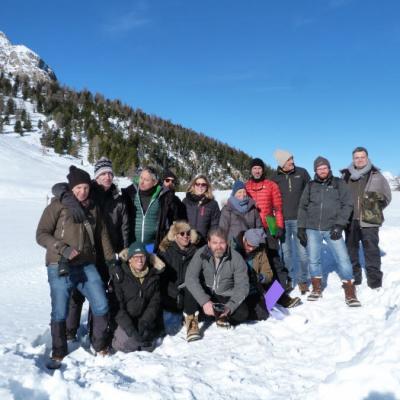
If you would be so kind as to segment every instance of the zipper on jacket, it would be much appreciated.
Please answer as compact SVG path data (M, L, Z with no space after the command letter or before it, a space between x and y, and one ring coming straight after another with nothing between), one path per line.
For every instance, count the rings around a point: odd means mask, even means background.
M224 260L224 258L222 258L217 268L215 268L214 278L213 287L213 292L217 294L216 289L218 288L219 284L219 280L220 276L218 276L218 273L222 264ZM214 265L215 263L215 258L214 260Z
M319 226L319 230L321 230L322 217L323 209L323 205L324 191L327 189L325 189L321 191L321 198L320 215ZM321 184L324 185L324 184L325 183Z

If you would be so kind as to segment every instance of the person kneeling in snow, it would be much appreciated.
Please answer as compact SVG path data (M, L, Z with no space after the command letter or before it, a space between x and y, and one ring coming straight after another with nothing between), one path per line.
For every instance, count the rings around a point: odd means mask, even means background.
M245 300L249 292L249 282L246 263L240 254L228 246L227 239L225 231L220 228L212 228L208 234L208 243L202 247L196 252L191 261L186 272L185 285L201 307L206 315L215 317L217 326L222 327L229 327L238 324L247 320L248 316L248 308Z
M166 267L161 276L161 296L163 309L167 312L184 314L187 333L186 338L188 342L200 339L200 335L198 323L199 306L189 291L184 287L185 275L188 266L197 249L196 245L199 238L195 229L191 229L190 225L185 221L176 221L170 228L168 234L162 241L159 247L158 256L165 262Z
M163 263L160 264L158 258L153 256L153 265L151 265L150 258L142 242L133 242L128 249L128 259L111 271L112 276L115 288L115 292L119 303L119 310L116 316L117 329L115 330L112 342L112 347L117 351L121 351L126 353L138 350L142 350L153 351L153 339L157 336L158 330L158 324L161 311L161 300L159 279L159 275L164 267Z

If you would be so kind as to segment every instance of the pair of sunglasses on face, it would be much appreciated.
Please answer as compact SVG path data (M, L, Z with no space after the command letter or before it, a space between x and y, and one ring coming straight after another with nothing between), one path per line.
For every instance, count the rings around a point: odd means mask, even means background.
M188 231L179 232L178 234L183 237L185 236L190 237L190 230Z

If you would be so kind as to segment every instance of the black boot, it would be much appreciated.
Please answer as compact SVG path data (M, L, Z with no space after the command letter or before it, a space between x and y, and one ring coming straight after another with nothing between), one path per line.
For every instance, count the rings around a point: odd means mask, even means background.
M92 315L93 327L91 339L93 348L97 352L102 352L107 349L108 337L108 323L109 321L108 314L101 316L97 316L93 314Z
M66 321L56 321L51 323L52 348L52 354L51 358L60 359L60 360L66 356L68 352L66 334Z

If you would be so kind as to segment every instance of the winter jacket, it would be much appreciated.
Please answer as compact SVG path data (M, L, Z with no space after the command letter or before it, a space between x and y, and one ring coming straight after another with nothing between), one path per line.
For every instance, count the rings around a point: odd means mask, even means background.
M204 196L200 201L196 201L196 197L191 194L192 193L187 193L183 201L186 208L187 216L188 221L191 227L197 230L201 237L203 244L207 239L207 234L211 228L218 227L220 215L220 211L218 203L214 199L210 199Z
M187 249L183 250L174 242L163 251L159 251L158 255L165 264L165 269L161 275L160 278L162 305L164 309L173 312L180 311L183 309L183 305L179 299L178 301L178 296L183 289L186 271L189 264L193 256L197 249L192 243Z
M180 216L180 213L176 201L174 193L167 188L163 188L160 192L157 199L159 208L157 230L156 228L154 247L156 249L163 238L166 234L173 221L178 220ZM138 195L138 191L136 185L132 184L123 190L122 188L122 195L127 206L130 228L130 242L139 241L143 239L139 237L135 237L135 228L138 221L143 221L143 217L145 218L149 208L146 210L146 214L144 216L141 207L139 209L135 200Z
M390 187L386 179L374 165L369 172L358 180L354 181L350 179L350 171L346 169L341 170L342 176L344 180L347 184L352 194L354 209L352 216L352 219L359 220L361 227L376 227L381 226L384 220L382 210L390 204L391 200L391 192ZM364 220L368 213L377 220L377 223L371 223ZM368 201L367 196L372 200Z
M297 218L299 204L301 196L306 185L311 179L306 169L296 166L291 172L284 172L281 167L277 167L276 175L272 179L279 187L281 193L283 204L283 212L284 220L296 220Z
M265 229L267 227L266 216L271 215L275 215L277 226L283 229L284 227L284 222L282 210L282 197L278 185L273 181L265 179L258 182L250 178L245 184L246 190L249 196L254 200L259 211L262 223Z
M336 177L330 176L327 180L322 181L317 178L309 182L304 190L299 204L298 221L298 228L304 228L325 231L331 230L336 224L343 228L347 226L353 208L353 204L350 192L346 184L343 180Z
M193 257L189 265L186 273L185 282L186 287L191 293L201 307L210 299L210 295L206 293L205 289L211 293L222 296L230 297L226 305L232 313L236 310L238 306L242 303L249 293L249 282L246 263L238 252L228 247L226 253L222 258L218 266L215 266L214 259L210 250L206 244L198 250Z
M260 216L255 204L254 200L250 198L248 211L244 213L240 213L228 200L227 204L223 206L220 217L219 222L219 226L224 229L228 236L228 240L235 238L240 232L245 231L249 229L256 228L261 228L263 227Z
M145 327L154 331L157 324L157 320L161 311L161 300L159 278L159 271L152 267L149 268L149 272L144 278L142 284L139 279L133 275L128 265L124 261L118 275L119 279L113 279L114 285L115 293L119 303L119 310L115 319L118 325L122 327L129 337L136 331L139 331Z
M39 244L46 248L46 265L54 263L58 263L63 252L69 247L74 248L80 254L70 261L70 265L96 264L96 254L101 245L106 260L112 260L114 256L113 250L108 233L100 213L98 207L92 204L87 211L87 219L93 232L94 246L87 230L83 223L75 223L69 210L58 199L54 198L50 204L45 208L38 225L36 233L36 239Z

